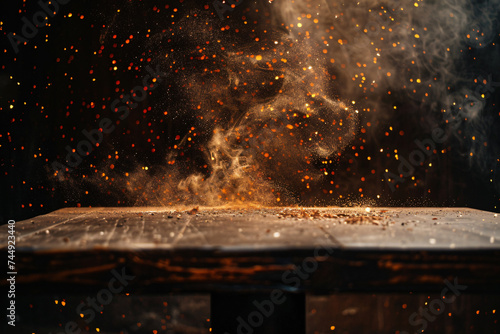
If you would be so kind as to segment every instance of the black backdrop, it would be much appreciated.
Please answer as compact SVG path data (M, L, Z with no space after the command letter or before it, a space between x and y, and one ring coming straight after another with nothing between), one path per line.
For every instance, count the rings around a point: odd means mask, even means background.
M2 125L0 136L2 201L1 216L3 224L9 219L20 220L68 206L120 206L171 203L148 195L146 188L136 191L145 178L151 183L174 182L195 172L209 175L205 145L214 126L200 126L200 111L184 87L193 74L202 76L205 68L197 54L200 46L217 45L244 50L255 48L255 38L274 31L287 32L269 13L277 3L247 1L225 13L228 17L223 20L219 18L212 2L192 1L101 1L72 0L60 7L56 15L49 18L49 26L41 28L16 54L9 40L9 33L22 31L25 16L29 21L41 7L35 2L10 1L2 3L1 20L0 102ZM310 205L389 205L466 206L499 212L500 194L500 143L497 130L500 124L499 97L496 81L500 81L498 17L492 22L494 34L485 47L462 47L459 55L460 65L454 69L463 73L473 91L479 85L473 79L486 78L491 84L479 115L481 122L469 127L461 125L451 131L444 117L431 115L431 110L444 107L416 98L409 98L404 83L392 88L392 93L375 91L377 108L371 108L364 95L346 89L350 77L345 76L342 60L327 65L331 96L361 101L357 104L360 119L355 138L340 155L335 154L325 166L319 158L311 161L311 168L329 175L309 187L301 180L279 185L290 199L280 203ZM429 138L436 127L452 133L444 143L436 143L435 151L392 191L386 170L395 173L404 157L408 158L418 147L414 141ZM142 82L148 64L169 74L123 121L110 108L112 102ZM105 118L112 119L116 130L103 134L103 141L71 171L54 175L53 161L66 164L67 146L75 148L84 137L82 130L91 131L100 127L99 122ZM178 150L180 142L196 124L197 139ZM227 125L234 117L229 109L210 120ZM175 173L168 169L173 150L177 156ZM142 175L132 186L127 186L127 175ZM481 141L470 157L472 135ZM211 82L218 84L227 78L214 74ZM341 54L341 45L337 44L328 51ZM272 96L276 91L268 89L260 94ZM290 179L294 178L293 172L282 170ZM392 59L396 63L405 63L405 59ZM398 150L399 160L394 158L394 149Z

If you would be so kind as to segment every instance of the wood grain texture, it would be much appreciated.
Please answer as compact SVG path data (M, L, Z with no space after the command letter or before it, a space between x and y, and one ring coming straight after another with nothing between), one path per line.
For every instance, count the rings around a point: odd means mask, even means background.
M203 292L245 290L267 291L276 288L298 292L327 293L339 291L390 291L427 290L442 286L444 280L457 277L472 290L498 292L500 288L500 218L493 213L462 208L372 208L369 212L363 208L257 208L253 209L193 208L139 208L69 208L17 223L16 263L18 272L18 283L34 289L64 288L81 290L105 285L113 268L125 267L136 276L130 287L141 291L194 291ZM6 237L2 238L2 253L6 252ZM5 236L8 228L2 225L0 232Z

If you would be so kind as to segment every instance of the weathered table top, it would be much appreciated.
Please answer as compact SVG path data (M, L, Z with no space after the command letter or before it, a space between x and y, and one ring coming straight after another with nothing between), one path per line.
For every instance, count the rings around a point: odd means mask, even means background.
M236 208L164 208L138 207L134 208L70 208L16 223L16 264L18 268L18 283L36 286L47 286L56 282L60 286L103 285L111 269L126 266L138 277L137 288L145 291L156 290L182 290L197 291L230 290L236 287L250 289L266 289L276 287L317 292L373 290L426 289L442 286L443 280L457 277L478 289L500 289L500 217L493 213L463 208ZM306 259L312 259L317 267L300 280L300 286L288 286L283 274L301 267ZM6 225L0 227L2 252L6 251ZM314 258L319 248L326 255Z

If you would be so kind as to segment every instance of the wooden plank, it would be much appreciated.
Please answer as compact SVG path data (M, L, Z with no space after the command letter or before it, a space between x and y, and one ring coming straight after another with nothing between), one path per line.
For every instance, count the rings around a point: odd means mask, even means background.
M129 249L162 248L166 249L188 247L243 249L306 247L324 245L346 249L354 248L437 249L498 249L500 245L500 219L496 214L469 209L410 209L406 208L388 209L379 208L366 212L364 208L273 209L237 210L203 209L192 215L185 210L158 208L96 208L92 209L63 209L47 215L17 223L18 247L36 250L79 250L96 248ZM6 226L2 226L1 232L6 234Z
M35 289L48 288L52 285L83 288L104 285L111 269L124 266L138 277L138 282L131 285L144 291L190 291L267 290L279 287L288 291L307 291L321 293L340 291L355 291L417 289L429 289L441 286L444 280L458 276L474 289L496 291L500 289L500 233L499 218L493 213L461 208L307 208L253 208L249 209L189 208L110 208L62 209L49 214L17 223L17 249L18 283ZM285 274L304 267L308 259L314 259L316 268L311 273L300 278L298 285L288 283ZM331 251L326 256L314 258L317 249ZM5 235L8 227L2 225L0 232ZM6 244L2 243L2 252L6 252Z
M500 245L500 219L496 214L470 209L383 209L381 214L386 217L387 226L380 227L367 225L362 228L354 225L331 225L325 228L328 233L334 236L345 248L354 249L372 248L377 249L413 249L417 250L458 249L466 250L479 249L498 249Z

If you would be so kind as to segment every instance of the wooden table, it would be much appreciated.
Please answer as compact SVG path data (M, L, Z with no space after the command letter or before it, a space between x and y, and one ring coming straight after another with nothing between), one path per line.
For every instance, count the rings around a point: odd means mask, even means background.
M135 208L69 208L16 223L16 256L17 284L27 291L91 291L108 286L110 270L124 271L135 277L127 286L127 291L137 293L184 292L207 292L212 294L212 325L214 333L236 332L238 316L260 308L252 304L256 298L273 302L273 312L260 327L259 333L295 333L304 332L304 293L325 294L344 292L359 292L434 291L443 287L445 280L452 281L457 278L471 292L499 294L500 290L500 217L493 213L464 208L205 208L165 208L139 207ZM0 229L2 236L2 253L6 252L7 228L4 224Z

